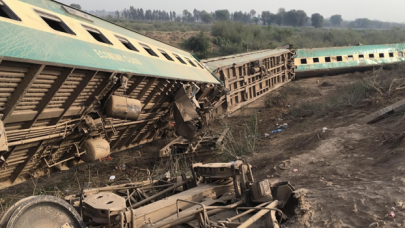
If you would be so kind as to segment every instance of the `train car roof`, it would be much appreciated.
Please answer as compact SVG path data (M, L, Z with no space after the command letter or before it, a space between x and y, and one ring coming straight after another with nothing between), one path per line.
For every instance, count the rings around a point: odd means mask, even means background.
M203 63L207 65L211 70L215 70L221 67L225 67L230 66L236 64L236 65L254 60L263 58L267 56L276 54L282 52L290 52L290 50L288 49L266 49L268 50L263 50L252 52L222 57L214 58L203 60Z
M52 0L0 0L0 8L6 10L5 15L10 14L9 17L0 16L0 59L21 59L25 61L54 63L63 66L74 66L130 73L172 79L195 81L219 84L220 82L194 58L192 54L124 28L112 23Z
M401 51L405 50L405 45L403 42L398 44L393 44L371 45L352 46L342 47L330 47L322 48L304 49L300 49L296 50L296 58L311 58L315 57L336 56L341 56L357 54L362 54L392 52Z

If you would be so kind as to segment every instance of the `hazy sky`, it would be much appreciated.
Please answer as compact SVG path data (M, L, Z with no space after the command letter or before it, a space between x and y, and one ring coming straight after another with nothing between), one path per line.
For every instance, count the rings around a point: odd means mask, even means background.
M191 11L195 8L199 10L205 10L209 12L219 9L228 9L230 12L239 11L247 12L253 9L259 13L262 11L268 10L274 13L280 8L285 8L286 10L297 9L301 9L305 11L309 17L312 13L319 13L326 17L336 14L341 14L345 20L353 20L357 18L366 18L394 22L405 22L405 17L403 11L405 8L405 0L202 0L198 1L194 0L106 0L57 0L66 4L77 3L81 5L83 10L100 10L104 9L108 11L122 10L132 5L136 8L163 10L179 13L186 9Z

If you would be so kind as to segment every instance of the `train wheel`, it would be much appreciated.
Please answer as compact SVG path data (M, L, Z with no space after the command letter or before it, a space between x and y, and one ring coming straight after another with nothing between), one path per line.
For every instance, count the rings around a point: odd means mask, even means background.
M12 206L5 214L0 222L1 228L22 228L20 227L29 228L85 228L86 226L78 213L71 205L59 198L52 196L33 196L21 200Z

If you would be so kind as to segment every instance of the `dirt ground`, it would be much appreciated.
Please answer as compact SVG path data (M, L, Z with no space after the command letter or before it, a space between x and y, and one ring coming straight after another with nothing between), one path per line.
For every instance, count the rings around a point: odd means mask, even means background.
M308 101L315 102L326 102L326 97L338 93L339 86L357 81L356 73L338 76L318 78L311 78L292 82L277 91L279 94L288 93L292 103L285 108L271 109L265 107L265 97L224 119L229 124L236 123L236 131L243 129L243 124L248 118L256 113L259 120L259 137L256 152L243 157L253 165L256 178L260 179L268 177L277 178L290 181L296 188L305 188L309 190L307 198L312 206L310 213L287 223L284 227L329 227L333 228L346 227L405 227L405 153L401 135L404 131L403 114L391 116L372 125L359 123L359 119L386 105L380 104L358 109L350 108L321 117L292 117L286 113L300 102ZM284 122L288 124L288 128L280 133L269 133ZM395 212L395 219L389 216L390 212ZM262 137L268 132L270 137ZM291 172L296 168L299 172ZM328 129L323 133L323 127Z
M358 123L360 118L388 104L383 102L357 107L350 107L320 116L315 114L300 116L291 114L295 108L304 102L327 102L329 97L339 93L339 86L355 82L366 73L355 73L344 75L304 79L294 81L272 93L283 96L287 94L288 98L281 107L268 108L265 104L268 97L264 97L212 125L222 127L227 124L235 135L243 131L253 115L257 115L258 133L254 154L246 154L241 157L253 165L253 169L256 179L272 177L290 181L294 187L308 189L307 199L311 206L310 212L287 222L283 227L295 228L302 227L405 227L405 153L401 135L405 129L403 114L391 116L372 125ZM64 171L51 177L38 179L0 191L0 196L2 211L20 198L38 194L50 194L62 197L77 191L85 181L92 182L93 187L103 186L110 176L115 175L117 181L134 181L146 177L144 168L148 168L153 173L157 173L157 168L166 169L165 164L154 163L153 155L167 142L161 142L160 144L146 145L124 153L113 155L111 160L82 166L74 170ZM269 133L286 122L288 128L278 133ZM391 212L395 212L395 217L388 216ZM125 170L119 167L125 163ZM400 99L400 96L389 101ZM298 168L298 172L291 171ZM265 137L266 132L269 136Z

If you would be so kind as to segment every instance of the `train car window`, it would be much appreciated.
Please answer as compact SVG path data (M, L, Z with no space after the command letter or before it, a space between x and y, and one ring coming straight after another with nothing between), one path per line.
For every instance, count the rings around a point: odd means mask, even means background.
M374 54L369 54L369 59L373 59L374 58Z
M21 19L7 6L4 2L0 0L0 17L2 17L14 20L21 21Z
M331 58L329 57L325 57L325 62L331 62Z
M319 63L319 58L313 58L313 62L315 63Z
M192 66L196 67L196 66L190 59L186 58L185 58Z
M174 61L173 58L170 58L172 57L168 55L165 51L158 49L164 57L170 61Z
M116 37L127 49L132 50L138 52L140 51L130 42L125 38L115 35Z
M349 62L350 61L354 60L353 55L349 55L348 58Z
M389 56L390 58L394 57L394 53L390 52L392 53L389 53Z
M204 68L201 64L196 61L194 61L199 67L200 65L200 68L204 69Z
M360 54L362 55L359 55L359 59L363 60L364 59L364 55Z
M307 60L305 59L301 59L300 62L301 60L301 64L307 64Z
M102 43L104 43L112 45L112 44L99 30L89 26L83 25L82 25L93 38Z
M379 58L384 58L384 53L379 53Z
M48 24L48 26L57 31L67 33L69 34L76 35L60 18L51 14L46 13L35 9L34 11Z
M139 43L151 56L159 57L149 46L145 44Z
M175 54L173 54L180 62L187 65L185 61L179 56Z
M343 60L342 56L337 56L337 61L339 62L343 61Z
M398 57L403 57L403 52L398 52Z

